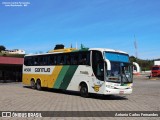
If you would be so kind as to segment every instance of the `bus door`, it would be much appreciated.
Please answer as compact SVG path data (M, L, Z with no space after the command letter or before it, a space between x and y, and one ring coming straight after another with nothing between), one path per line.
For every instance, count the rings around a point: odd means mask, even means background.
M92 51L92 67L94 75L94 77L92 79L91 88L92 86L91 90L92 89L94 93L103 93L105 84L104 83L104 61L102 55L103 54L99 51L94 51L96 50Z

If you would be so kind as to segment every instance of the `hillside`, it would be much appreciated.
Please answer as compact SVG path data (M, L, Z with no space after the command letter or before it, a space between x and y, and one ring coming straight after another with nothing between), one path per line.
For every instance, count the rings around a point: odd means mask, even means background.
M151 70L151 68L154 64L154 61L159 59L147 60L145 60L137 58L133 57L135 56L130 56L130 61L133 62L137 62L141 68L142 71Z

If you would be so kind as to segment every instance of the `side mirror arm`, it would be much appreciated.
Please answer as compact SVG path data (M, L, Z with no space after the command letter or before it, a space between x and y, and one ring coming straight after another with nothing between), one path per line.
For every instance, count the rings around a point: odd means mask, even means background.
M105 59L106 65L107 63L107 68L105 69L110 70L111 70L111 64L109 60L107 59Z

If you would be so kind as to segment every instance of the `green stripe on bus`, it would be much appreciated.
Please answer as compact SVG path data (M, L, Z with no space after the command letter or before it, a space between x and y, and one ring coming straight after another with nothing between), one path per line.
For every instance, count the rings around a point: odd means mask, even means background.
M71 65L66 73L65 77L63 79L64 82L61 83L60 88L61 89L65 89L66 90L70 82L71 81L74 74L78 66L79 65L72 65L72 67Z
M69 67L69 65L65 65L67 66L63 66L61 71L60 72L54 85L53 88L57 88L58 89L63 81L63 80L65 76L67 71L68 71Z
M77 52L88 51L90 49L88 48L82 48L84 49L76 50L71 51L73 52Z

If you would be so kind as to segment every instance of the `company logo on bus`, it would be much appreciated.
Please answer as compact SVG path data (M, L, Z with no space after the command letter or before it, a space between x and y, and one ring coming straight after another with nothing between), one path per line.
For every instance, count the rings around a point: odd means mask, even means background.
M50 72L50 68L35 68L35 72Z
M100 88L102 85L103 84L99 85L93 84L95 85L91 87L93 88L95 92L98 92Z

